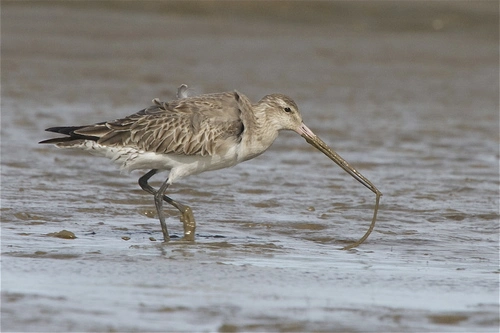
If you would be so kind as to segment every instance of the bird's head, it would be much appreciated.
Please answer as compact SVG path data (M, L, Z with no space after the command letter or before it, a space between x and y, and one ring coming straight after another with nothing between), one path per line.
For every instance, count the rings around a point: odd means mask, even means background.
M264 96L258 103L258 107L266 114L266 121L272 123L274 128L278 130L291 130L300 134L300 127L304 126L302 118L297 105L290 97L282 94L272 94Z

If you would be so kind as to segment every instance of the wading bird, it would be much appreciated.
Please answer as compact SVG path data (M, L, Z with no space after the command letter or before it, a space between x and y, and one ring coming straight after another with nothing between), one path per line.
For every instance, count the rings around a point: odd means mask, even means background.
M164 239L168 242L169 238L162 205L164 200L179 210L184 228L184 240L194 240L196 223L191 208L172 199L165 194L168 187L176 181L188 176L208 171L230 167L260 155L268 149L282 130L294 131L303 137L306 141L325 154L353 177L376 194L376 203L372 222L368 231L359 241L344 248L351 248L360 244L369 236L374 227L381 193L372 183L352 167L312 132L303 122L296 103L290 98L282 94L271 94L264 97L256 104L252 104L246 96L236 91L201 95L187 97L187 85L180 85L177 94L177 99L169 102L162 102L157 99L153 100L154 105L124 118L91 125L47 128L47 131L63 134L67 136L45 140L39 143L54 144L61 148L72 148L84 150L96 155L106 157L119 164L122 170L151 169L140 178L138 183L142 189L153 195ZM147 183L158 171L170 171L168 177L157 191Z

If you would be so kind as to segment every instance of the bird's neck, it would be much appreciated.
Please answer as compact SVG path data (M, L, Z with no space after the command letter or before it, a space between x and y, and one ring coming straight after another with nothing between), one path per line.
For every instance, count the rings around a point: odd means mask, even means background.
M258 105L254 105L253 121L247 123L241 144L244 152L242 160L247 160L255 157L263 153L270 147L277 137L279 133L278 129L276 128L271 120L267 118L265 106Z

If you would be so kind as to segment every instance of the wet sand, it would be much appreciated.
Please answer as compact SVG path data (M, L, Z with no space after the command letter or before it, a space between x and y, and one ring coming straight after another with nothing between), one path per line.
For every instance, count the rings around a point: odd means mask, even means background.
M497 2L389 3L369 4L272 2L268 7L205 2L197 7L180 2L122 3L19 3L2 1L1 98L1 331L208 331L231 332L262 331L497 332L499 323L499 149L498 6ZM42 130L51 126L85 124L118 118L149 106L152 98L172 99L179 84L187 83L195 94L237 89L254 101L271 92L287 93L299 104L305 123L383 192L378 223L368 241L356 249L341 252L340 248L359 238L369 225L375 196L294 133L283 133L266 154L228 170L206 173L180 181L169 192L176 200L190 204L198 221L196 243L184 243L176 239L163 245L152 198L137 186L138 172L123 176L111 162L79 152L64 151L36 143L51 136ZM167 226L175 237L183 234L176 210L168 208ZM157 187L167 174L160 174L152 183Z

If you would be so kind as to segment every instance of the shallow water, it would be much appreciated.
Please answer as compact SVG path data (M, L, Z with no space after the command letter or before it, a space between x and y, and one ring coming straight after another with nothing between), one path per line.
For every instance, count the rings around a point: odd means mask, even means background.
M494 3L399 4L397 9L381 4L365 8L343 4L335 12L312 6L301 15L300 3L282 8L279 2L268 8L277 15L265 15L251 7L230 7L231 13L189 13L189 7L125 8L111 6L23 5L2 2L1 232L2 236L2 331L498 331L499 322L499 222L498 5ZM187 83L195 94L236 89L255 101L271 91L291 95L301 108L305 123L383 192L377 226L367 242L348 252L339 249L362 236L370 222L375 196L294 133L283 133L266 154L233 168L190 177L171 187L171 197L192 206L198 223L196 243L184 243L176 239L164 245L152 198L135 183L141 174L122 175L109 161L36 143L51 136L42 129L52 126L92 123L128 115L148 105L153 97L171 99L180 83ZM169 229L173 237L183 235L176 210L167 208ZM76 239L54 237L62 229L75 233ZM157 187L167 174L153 177Z

